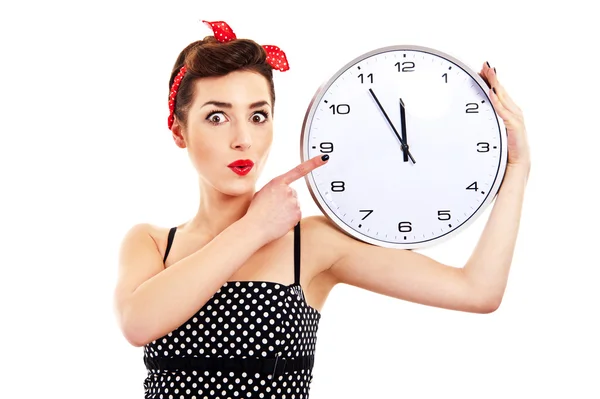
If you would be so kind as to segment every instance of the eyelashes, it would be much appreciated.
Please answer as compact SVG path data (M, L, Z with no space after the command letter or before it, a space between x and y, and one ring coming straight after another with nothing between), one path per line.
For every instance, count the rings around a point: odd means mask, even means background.
M205 119L213 125L217 126L225 122L227 119L224 112L220 110L215 109L210 112ZM263 124L269 119L270 115L267 110L259 110L252 114L251 119L254 123L259 124ZM259 121L255 120L258 114L263 117Z

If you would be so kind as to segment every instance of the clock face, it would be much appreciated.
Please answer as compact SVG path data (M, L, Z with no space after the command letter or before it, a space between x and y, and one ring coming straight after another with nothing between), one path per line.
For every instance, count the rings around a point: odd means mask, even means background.
M308 107L301 136L301 159L305 160L323 154L329 154L329 161L306 176L308 187L319 208L341 229L355 238L380 246L410 249L439 243L468 226L494 200L503 178L507 160L506 130L488 98L488 87L478 74L456 59L439 51L418 46L390 46L364 54L346 65L318 90ZM408 146L404 152L402 142Z

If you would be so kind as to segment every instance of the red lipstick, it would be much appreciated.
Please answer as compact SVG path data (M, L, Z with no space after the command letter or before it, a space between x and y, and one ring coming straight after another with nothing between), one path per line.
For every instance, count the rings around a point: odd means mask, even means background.
M244 160L237 160L229 164L228 167L234 172L239 175L243 176L249 173L252 168L255 164L250 160L246 159Z

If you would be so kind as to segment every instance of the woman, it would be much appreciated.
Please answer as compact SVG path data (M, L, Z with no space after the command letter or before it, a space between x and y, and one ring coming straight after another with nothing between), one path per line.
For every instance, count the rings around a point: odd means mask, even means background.
M169 127L176 145L186 149L199 175L201 198L197 214L184 224L168 229L145 224L136 225L125 235L120 252L119 280L115 292L115 306L123 333L131 344L144 347L144 360L149 372L144 384L147 398L224 398L247 397L308 398L320 312L331 289L341 282L393 297L437 307L486 314L498 308L504 293L515 244L530 161L522 113L499 83L495 71L486 63L479 74L491 86L490 99L507 127L509 157L505 178L480 241L464 268L450 267L415 252L376 247L348 237L321 215L302 218L295 191L288 185L328 162L316 156L273 180L255 194L255 185L267 160L273 139L274 90L272 69L288 70L286 55L274 46L262 46L249 39L238 39L228 25L221 21L211 24L214 35L188 45L177 58L170 80Z

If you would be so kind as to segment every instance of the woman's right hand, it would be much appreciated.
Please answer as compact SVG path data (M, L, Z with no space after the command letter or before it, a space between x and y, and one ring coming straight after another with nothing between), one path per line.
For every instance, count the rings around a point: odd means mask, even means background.
M285 235L301 220L302 216L296 192L289 184L308 174L308 173L325 164L330 156L324 155L323 157L317 156L306 161L300 164L286 173L276 177L269 182L260 190L255 194L246 214L244 218L250 221L265 238L265 244Z

